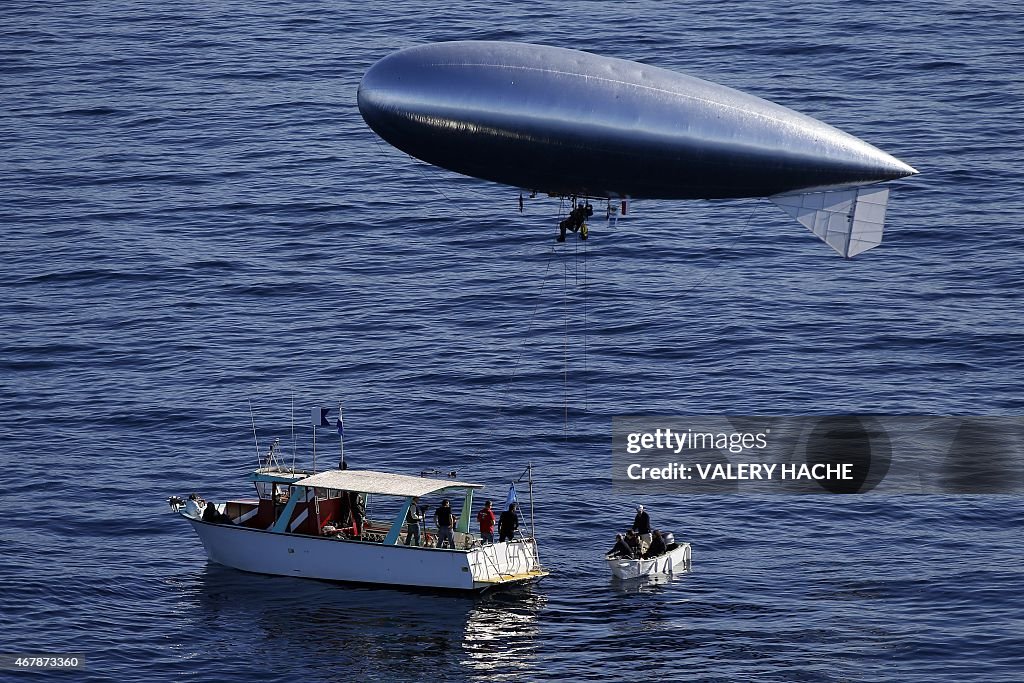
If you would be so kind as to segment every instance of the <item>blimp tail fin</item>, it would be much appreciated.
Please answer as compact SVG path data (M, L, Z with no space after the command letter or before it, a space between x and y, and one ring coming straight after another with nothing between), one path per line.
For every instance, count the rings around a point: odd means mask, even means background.
M845 190L776 195L769 198L777 205L796 219L842 256L849 258L878 245L882 242L884 220L890 188L865 187Z

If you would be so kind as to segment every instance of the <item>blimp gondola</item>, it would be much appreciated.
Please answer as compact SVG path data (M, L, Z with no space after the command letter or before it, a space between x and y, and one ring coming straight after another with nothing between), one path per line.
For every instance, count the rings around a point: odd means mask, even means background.
M768 197L846 258L880 244L889 189L878 184L918 173L914 168L862 140L816 119L752 95L692 76L648 65L564 48L500 41L457 41L416 46L387 55L365 72L358 89L358 107L366 123L385 141L418 159L459 173L520 188L525 191L572 198L631 199L702 199ZM562 224L561 239L567 226L575 229L590 215L589 203L583 203Z

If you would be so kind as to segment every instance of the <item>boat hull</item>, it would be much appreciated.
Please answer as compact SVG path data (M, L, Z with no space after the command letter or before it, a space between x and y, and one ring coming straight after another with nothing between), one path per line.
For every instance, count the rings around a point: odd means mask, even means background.
M691 548L689 543L682 543L672 550L655 558L645 559L605 558L614 577L621 580L630 580L658 576L670 576L690 568L691 562Z
M192 524L211 561L240 570L266 574L397 587L411 587L480 592L496 586L534 581L548 574L539 565L535 543L530 539L465 550L437 549L354 541L279 532L206 522L182 515Z

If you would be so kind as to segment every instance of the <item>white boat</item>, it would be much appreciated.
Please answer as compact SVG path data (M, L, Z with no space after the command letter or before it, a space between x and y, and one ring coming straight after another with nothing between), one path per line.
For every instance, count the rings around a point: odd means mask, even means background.
M628 580L662 576L672 576L678 573L689 570L691 565L691 550L690 543L671 543L666 553L647 559L640 558L636 559L627 558L612 554L606 555L606 560L615 578L622 580Z
M394 587L410 587L480 592L496 587L533 582L549 574L539 562L536 540L522 536L511 541L484 545L470 530L474 493L483 488L479 484L373 471L342 469L313 473L267 465L251 474L258 498L204 505L202 500L170 498L171 507L194 527L211 561L248 572ZM442 496L453 500L455 548L434 548L428 528L424 546L406 545L407 516L413 497ZM339 519L356 496L363 505L374 496L373 513L382 508L393 513L388 522L366 518L360 538Z

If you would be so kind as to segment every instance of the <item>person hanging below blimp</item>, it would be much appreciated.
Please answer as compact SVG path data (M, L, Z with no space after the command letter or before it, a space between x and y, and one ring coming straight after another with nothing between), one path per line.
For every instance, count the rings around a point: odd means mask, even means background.
M820 121L758 97L688 75L635 62L554 47L499 41L461 41L430 44L405 49L382 58L363 75L356 98L364 121L388 143L421 160L466 175L564 198L621 200L638 199L701 199L768 197L845 258L880 245L889 189L877 184L916 174L917 170L868 143ZM582 231L585 222L570 214L558 239L575 226Z
M577 204L571 211L567 218L561 221L559 224L560 233L556 239L559 242L564 242L566 238L566 233L569 229L574 233L579 233L581 239L586 240L588 237L588 229L586 220L593 215L593 206L588 202Z

